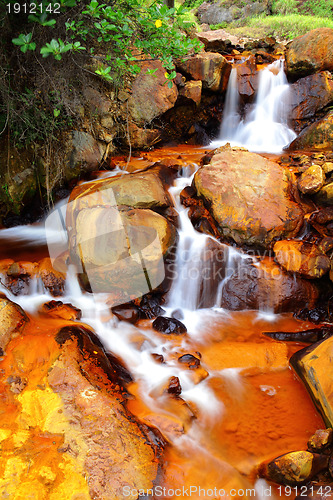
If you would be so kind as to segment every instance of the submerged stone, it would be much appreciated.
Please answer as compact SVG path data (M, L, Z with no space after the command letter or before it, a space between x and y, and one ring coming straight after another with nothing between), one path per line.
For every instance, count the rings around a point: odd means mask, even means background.
M158 316L154 321L152 325L154 329L165 334L183 334L187 332L187 329L185 325L180 321L175 318L171 318L162 316Z

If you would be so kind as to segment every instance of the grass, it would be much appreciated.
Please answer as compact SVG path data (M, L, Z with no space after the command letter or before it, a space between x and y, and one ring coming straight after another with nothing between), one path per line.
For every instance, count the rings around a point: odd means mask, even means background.
M292 39L300 35L302 35L313 29L326 27L333 29L333 20L328 18L295 14L270 16L259 18L250 18L247 23L250 28L255 29L264 29L266 34L275 36L277 38Z
M256 17L239 19L229 23L223 23L215 25L210 25L211 29L225 29L230 33L239 37L260 38L267 36L273 36L279 40L289 40L304 34L313 29L323 27L333 28L333 0L272 0L270 9L266 13ZM224 7L228 7L232 5L242 6L247 3L243 0L219 0L220 5ZM187 4L191 9L195 5L196 9L204 0L185 0L185 5Z
M230 23L226 29L232 34L240 37L259 38L266 36L273 36L278 39L290 40L300 35L302 35L313 29L326 27L333 29L333 19L306 15L294 14L290 14L288 15L277 15L267 16L248 18L244 21L244 25L240 26L235 23ZM220 25L211 26L211 29L216 29L220 28Z

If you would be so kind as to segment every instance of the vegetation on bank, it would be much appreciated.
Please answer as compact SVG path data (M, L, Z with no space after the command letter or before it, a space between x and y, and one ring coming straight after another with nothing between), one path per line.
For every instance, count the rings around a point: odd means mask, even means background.
M279 39L292 39L297 36L302 35L311 30L320 27L324 27L333 28L333 0L264 0L261 2L264 7L265 11L261 14L248 17L241 16L230 23L225 22L209 26L213 29L218 29L223 28L232 34L239 36L247 36L253 38L258 38L269 35L272 35ZM222 7L227 8L232 7L236 11L251 3L243 0L219 0L218 4ZM185 0L184 5L190 8L195 12L205 0Z
M165 68L166 84L170 84L175 75L174 60L200 50L202 44L188 35L189 23L185 22L186 9L181 5L177 8L169 8L161 2L149 0L41 0L35 3L0 0L0 27L2 35L0 42L0 134L7 134L10 142L18 146L25 146L31 142L53 139L58 131L80 119L80 92L90 78L100 79L106 87L115 91L128 83L128 79L140 71L140 60L160 60Z

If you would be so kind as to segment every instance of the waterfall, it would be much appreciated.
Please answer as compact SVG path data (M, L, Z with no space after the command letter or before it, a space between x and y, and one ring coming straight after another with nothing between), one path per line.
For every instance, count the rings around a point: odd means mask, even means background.
M280 59L269 65L259 72L258 92L252 109L242 118L240 112L240 101L237 86L237 68L233 67L229 80L226 96L224 115L221 127L219 138L211 143L211 147L218 147L228 142L235 146L245 146L249 151L279 153L296 138L296 133L288 127L288 115L289 111L288 100L289 87L284 70L284 61Z
M174 200L179 216L179 239L177 247L173 273L174 277L166 305L169 312L176 309L181 309L185 317L193 317L193 312L201 308L220 307L223 285L240 267L249 256L234 248L218 242L213 238L196 230L193 226L188 216L188 209L181 205L179 195L183 187L191 185L194 174L190 176L184 176L176 179L174 186L170 188L170 193Z

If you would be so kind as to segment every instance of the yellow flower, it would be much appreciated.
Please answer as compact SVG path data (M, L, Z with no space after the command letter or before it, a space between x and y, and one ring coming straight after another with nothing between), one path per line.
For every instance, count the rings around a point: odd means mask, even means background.
M156 28L160 28L162 25L162 21L159 19L155 21L155 24Z
M166 71L166 73L164 75L167 80L169 76L169 75Z

